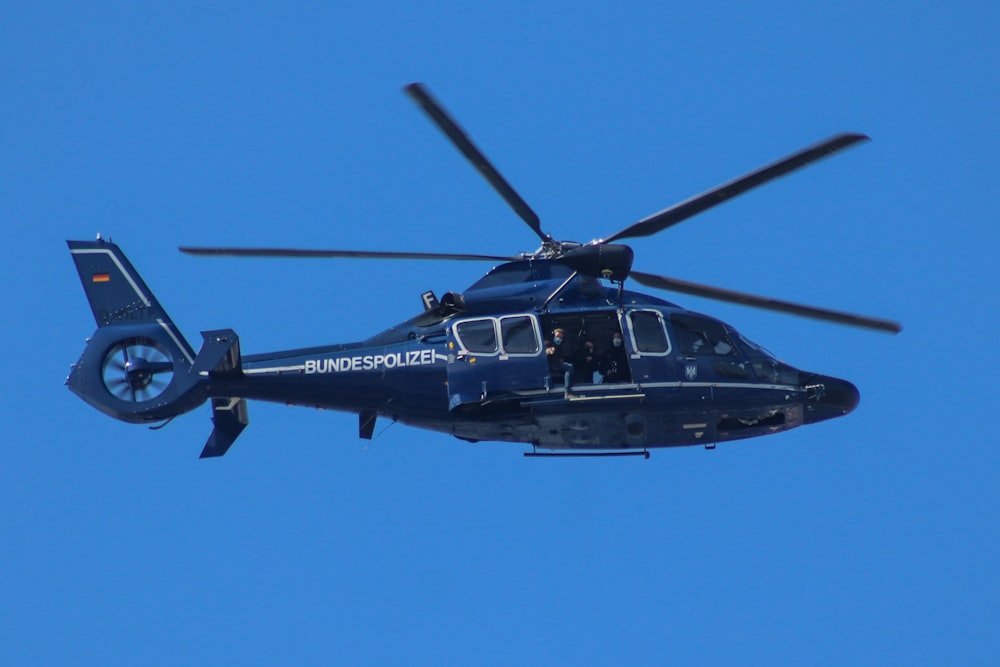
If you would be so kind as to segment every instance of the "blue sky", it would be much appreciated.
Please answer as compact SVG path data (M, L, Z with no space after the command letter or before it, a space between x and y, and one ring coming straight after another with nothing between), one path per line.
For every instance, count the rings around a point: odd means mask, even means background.
M993 2L763 2L672 3L369 3L363 8L320 3L9 3L0 12L0 217L11 241L0 348L6 350L0 457L0 663L21 665L198 664L995 664L999 656L997 443L993 420L996 333L999 7ZM107 419L71 396L62 381L94 326L63 240L104 234L119 242L189 339L206 329L233 327L248 353L365 338L419 311L421 291L462 290L488 268L470 264L209 260L179 255L175 246L225 244L499 253L533 250L537 240L399 90L412 80L426 81L558 237L587 241L840 130L865 132L874 140L633 245L636 269L900 320L907 328L895 337L669 295L679 303L730 322L792 364L852 380L863 393L860 408L844 419L718 448L656 451L650 460L524 460L517 445L466 443L396 424L363 444L352 416L251 403L249 427L225 459L196 459L211 427L206 407L157 432Z

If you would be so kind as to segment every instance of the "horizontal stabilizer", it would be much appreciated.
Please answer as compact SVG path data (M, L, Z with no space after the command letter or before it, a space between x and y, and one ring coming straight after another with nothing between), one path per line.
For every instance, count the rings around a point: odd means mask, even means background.
M242 365L238 335L232 329L224 329L202 332L203 344L195 360L192 371L200 375L233 373L238 374L242 372Z

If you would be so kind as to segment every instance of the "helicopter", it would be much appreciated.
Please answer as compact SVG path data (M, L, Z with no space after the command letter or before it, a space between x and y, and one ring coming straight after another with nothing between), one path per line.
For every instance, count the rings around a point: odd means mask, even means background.
M498 441L531 445L525 456L648 456L651 448L700 445L712 450L718 443L766 435L846 415L860 403L859 390L849 381L792 367L723 322L659 298L624 288L628 279L648 287L895 334L903 329L894 321L784 301L633 270L634 250L620 241L654 235L745 192L868 139L864 134L840 133L642 219L606 237L586 243L559 240L542 230L539 218L423 84L414 82L403 89L537 236L541 245L534 251L511 255L271 248L181 247L181 252L201 256L447 260L493 262L497 265L464 291L421 295L423 310L407 320L362 341L244 356L237 333L230 329L203 331L198 351L184 337L118 245L102 238L67 242L98 327L65 381L71 390L97 410L122 421L161 428L176 417L210 401L213 427L200 457L222 457L248 424L248 400L260 400L357 414L359 438L372 440L378 418L447 434L469 442Z

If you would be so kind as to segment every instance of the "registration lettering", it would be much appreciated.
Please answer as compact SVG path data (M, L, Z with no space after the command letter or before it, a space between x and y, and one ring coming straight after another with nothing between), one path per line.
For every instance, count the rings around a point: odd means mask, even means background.
M423 350L413 350L383 354L331 358L311 359L305 360L305 374L332 373L363 371L376 371L434 364L436 360L446 361L448 357L436 353L435 350L427 349Z

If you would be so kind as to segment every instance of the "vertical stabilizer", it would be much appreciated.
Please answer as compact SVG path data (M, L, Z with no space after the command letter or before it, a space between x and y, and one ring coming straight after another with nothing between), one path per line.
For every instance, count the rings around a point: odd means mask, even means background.
M194 352L118 245L99 237L94 241L67 241L71 253L98 328L155 323L165 330L186 356L189 362L193 362Z
M73 260L98 327L67 379L69 388L100 411L125 421L146 422L166 419L205 401L197 376L189 372L195 360L194 352L133 266L118 246L99 237L93 241L67 241Z

